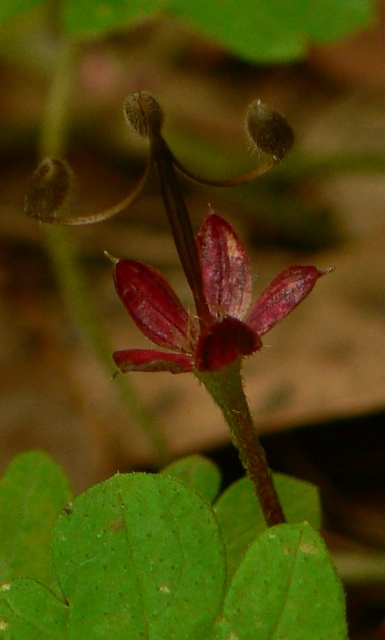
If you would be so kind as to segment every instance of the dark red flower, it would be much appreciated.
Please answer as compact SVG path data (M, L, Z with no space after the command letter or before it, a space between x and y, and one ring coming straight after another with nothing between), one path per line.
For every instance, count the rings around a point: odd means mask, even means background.
M196 246L202 279L203 292L211 317L203 322L188 313L171 287L158 271L149 266L133 260L120 259L115 263L114 276L116 290L131 317L145 336L158 346L172 351L133 349L114 352L113 359L120 371L167 371L174 373L193 371L216 371L241 357L250 355L262 348L261 337L287 315L309 294L319 277L327 273L312 266L293 266L284 270L268 285L249 312L252 284L249 260L243 245L232 227L216 214L210 213L201 227L196 240Z

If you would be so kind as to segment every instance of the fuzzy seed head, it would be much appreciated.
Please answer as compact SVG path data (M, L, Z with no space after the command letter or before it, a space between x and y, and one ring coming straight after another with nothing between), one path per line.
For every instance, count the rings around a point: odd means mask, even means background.
M71 187L72 179L72 174L67 164L59 159L49 158L43 160L32 176L27 193L25 203L25 211L27 215L43 220L47 217L58 213L62 208L67 199Z
M266 154L274 157L275 161L281 161L292 147L294 142L294 136L292 128L283 116L276 111L263 104L259 99L250 104L247 111L245 125L246 131L253 144L261 151Z
M149 91L143 91L142 92L134 93L127 98L124 104L124 115L128 125L143 137L149 137L150 133L160 133L162 128L164 119L163 112L159 104Z

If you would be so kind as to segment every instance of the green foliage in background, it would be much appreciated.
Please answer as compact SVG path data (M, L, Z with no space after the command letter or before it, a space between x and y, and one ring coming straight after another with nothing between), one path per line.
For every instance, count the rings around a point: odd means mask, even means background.
M62 509L69 494L64 476L55 463L40 453L22 454L12 463L1 485L2 522L13 523L2 532L0 554L0 640L30 640L36 638L55 640L110 640L115 637L136 640L227 640L235 636L240 640L274 640L284 637L288 640L347 640L343 590L322 539L307 521L308 517L319 525L319 502L317 492L309 484L279 476L277 486L291 523L268 529L249 505L254 501L246 480L229 487L213 508L210 503L218 491L219 470L211 462L198 455L172 464L161 474L119 474L93 487ZM240 537L243 547L235 546L233 532L239 526L248 533ZM25 536L26 523L30 523L34 535ZM58 516L54 526L52 514L55 510ZM23 474L25 481L23 488L20 479Z
M304 55L309 44L334 41L369 23L373 15L376 4L373 0L317 0L313 2L306 0L258 0L226 0L210 0L196 0L192 2L188 0L84 0L62 0L59 4L59 14L63 31L72 38L98 37L109 32L129 28L148 17L168 14L184 20L194 30L212 39L235 55L252 62L276 62L297 59ZM36 6L43 4L44 0L8 0L0 6L0 21L14 17Z

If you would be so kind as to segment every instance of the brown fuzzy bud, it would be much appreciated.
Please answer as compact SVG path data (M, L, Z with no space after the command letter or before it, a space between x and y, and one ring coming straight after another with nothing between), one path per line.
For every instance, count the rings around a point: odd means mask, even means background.
M263 104L259 99L250 104L247 111L245 125L247 134L260 151L268 155L273 156L276 161L281 161L291 148L294 142L294 136L292 128L283 116L276 111Z
M149 137L150 132L156 133L160 133L163 125L164 118L162 109L151 93L145 91L131 94L126 100L124 104L124 113L127 123L138 133L144 137Z
M71 184L72 173L67 164L60 160L51 158L43 160L32 176L25 201L25 212L28 216L42 220L59 212L66 200L70 190Z

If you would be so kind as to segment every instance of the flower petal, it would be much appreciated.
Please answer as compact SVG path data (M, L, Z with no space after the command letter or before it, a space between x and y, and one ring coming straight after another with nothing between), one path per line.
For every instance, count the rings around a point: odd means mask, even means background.
M167 371L175 374L179 373L188 372L193 370L193 360L191 356L180 354L167 353L154 350L134 349L130 350L116 351L113 355L114 362L122 373L134 371L149 372Z
M281 272L265 289L253 307L245 321L259 336L262 336L287 315L310 293L319 277L323 276L328 271L319 271L315 266L292 266Z
M114 279L116 290L132 319L143 333L153 342L157 345L175 350L186 351L192 330L190 319L178 298L167 282L159 272L149 266L133 260L118 260L114 270Z
M210 326L206 333L201 336L198 342L196 350L195 359L196 366L199 371L215 371L231 363L239 357L250 355L262 347L262 343L258 335L253 331L244 323L237 319L228 316Z
M207 217L198 234L196 242L200 261L203 281L204 294L214 317L218 319L224 315L228 315L242 320L250 304L252 283L250 266L247 254L239 238L232 227L224 220L215 214L211 213Z

